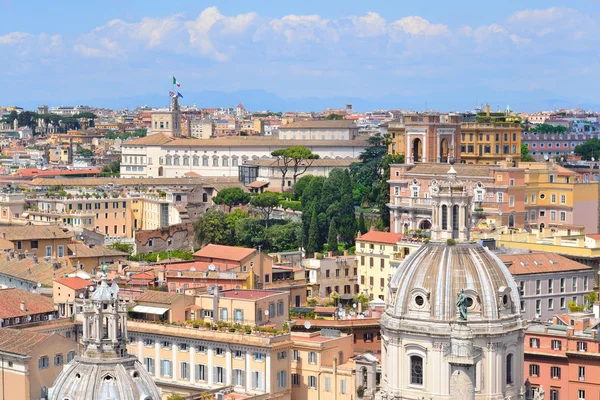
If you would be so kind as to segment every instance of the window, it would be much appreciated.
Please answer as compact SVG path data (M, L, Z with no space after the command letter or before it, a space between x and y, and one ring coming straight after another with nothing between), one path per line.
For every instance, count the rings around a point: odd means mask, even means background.
M235 309L234 312L234 322L242 322L244 321L244 317L243 310L239 309Z
M275 304L274 302L270 302L269 305L269 316L274 317L275 315Z
M59 258L65 257L64 256L64 246L62 245L61 245L57 246L58 259Z
M556 194L551 194L551 203L556 203Z
M560 281L560 292L563 293L565 292L565 282L566 282L565 278L561 278Z
M539 338L530 338L530 347L533 348L539 348L540 346L540 342Z
M312 389L316 389L317 387L317 383L316 376L309 376L308 379L308 387Z
M373 340L373 333L371 332L367 332L363 334L364 340L364 342L372 342Z
M238 369L233 369L232 372L232 384L235 386L244 386L244 370Z
M514 196L509 196L509 205L510 207L514 207L514 204L515 200Z
M40 357L38 361L38 369L45 369L49 367L49 358L46 356L42 356L44 357Z
M560 221L562 222L566 222L566 212L562 211L560 213Z
M582 352L586 352L587 350L587 343L585 342L577 342L577 347L578 351Z
M310 351L308 354L308 360L309 364L317 364L317 357L316 352Z
M548 310L553 310L554 306L553 303L553 299L551 298L549 299L548 300Z
M228 309L226 308L221 308L220 311L220 317L219 315L220 320L224 321L228 321Z
M410 383L414 385L423 385L423 361L422 357L414 355L410 357L410 369L411 373L410 378Z
M209 164L208 159L207 157L203 157L202 161L202 165L204 166L208 166Z
M171 347L171 343L167 341L161 341L161 347L165 349L170 349Z
M293 373L291 376L292 386L300 386L300 375L296 373Z
M236 358L240 359L244 357L245 353L244 351L239 350L235 350L234 353L234 358Z
M331 381L330 377L326 376L324 380L324 384L325 388L324 390L328 392L329 391L331 391Z
M59 353L54 356L54 366L59 366L63 365L63 355Z
M278 388L286 388L287 386L287 371L283 370L285 371L279 371L277 374L277 380Z
M578 369L578 380L580 381L584 381L585 379L585 367L583 366L579 366Z
M282 316L284 313L284 305L283 301L279 301L277 305L277 314L278 316Z
M536 280L536 294L541 294L541 282L540 280Z
M48 257L52 257L52 246L46 246L45 251L45 256Z
M566 204L566 196L565 194L561 194L560 197L560 203L562 204Z
M559 400L558 391L557 389L551 389L550 392L550 400Z
M252 389L264 390L264 376L263 372L259 371L252 371Z
M202 345L199 345L196 347L196 351L199 353L206 353L207 349L206 350L206 346Z
M17 243L17 250L21 250L22 248L22 241L18 240L20 241L15 242ZM31 242L32 248L33 250L33 243L34 241Z
M179 350L182 351L188 351L188 345L185 343L180 343L179 346Z
M512 353L506 356L506 385L513 384L513 359L514 357Z
M257 361L264 361L265 358L265 354L263 353L254 353L254 360Z
M287 358L287 351L281 351L283 352L278 352L277 357L278 360L282 360L286 358Z
M560 340L552 340L551 345L553 350L561 350L561 346L562 344Z
M198 381L202 381L206 382L208 380L207 377L207 366L203 364L196 364L195 369L196 367L195 375L195 379Z
M572 290L573 292L577 291L577 277L572 277Z
M215 366L217 367L214 367L213 375L213 379L214 383L223 384L225 381L225 372L224 368L220 366Z
M163 359L162 361L161 359L161 376L166 377L171 377L172 375L172 365L170 360Z
M149 374L154 375L155 371L154 362L154 358L149 357L145 357L144 360L144 364L145 368Z
M217 356L223 356L224 354L224 349L219 347L216 347L214 350L214 354Z
M589 284L588 277L586 276L583 278L584 282L583 287L584 285L584 290L587 291L589 290Z
M292 361L296 362L300 361L299 351L297 350L292 350Z
M578 400L585 400L585 390L578 390Z
M530 364L529 369L529 375L531 376L538 377L539 375L539 365L535 364Z
M556 211L551 211L550 213L550 217L551 221L556 221Z
M552 366L550 370L550 372L551 378L556 379L560 379L561 374L561 370L560 367Z
M343 394L347 393L346 392L346 381L345 379L341 379L340 382L340 392Z
M183 360L180 364L180 378L183 380L188 380L190 379L189 372L189 363L184 361Z
M76 355L76 352L75 351L71 351L67 353L67 363L68 363L74 359Z
M219 161L217 157L213 158L213 167L217 167L219 166L218 161Z

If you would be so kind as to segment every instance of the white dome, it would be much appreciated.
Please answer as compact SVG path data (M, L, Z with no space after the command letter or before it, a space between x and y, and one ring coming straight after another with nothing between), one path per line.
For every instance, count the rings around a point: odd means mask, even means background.
M386 307L386 317L438 321L456 321L459 313L456 304L459 292L463 289L468 299L468 321L496 321L500 319L517 317L521 314L518 289L507 267L492 252L476 243L459 243L450 246L443 242L431 242L422 246L403 261L390 282Z

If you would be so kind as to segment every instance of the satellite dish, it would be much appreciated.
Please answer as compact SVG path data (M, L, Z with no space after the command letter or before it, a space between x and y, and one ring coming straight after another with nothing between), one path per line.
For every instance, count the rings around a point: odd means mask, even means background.
M311 328L311 323L308 321L307 320L304 324L305 329L307 329L307 330Z
M27 320L28 322L32 320L32 318L30 314L27 318Z
M355 302L353 305L354 310L355 309L357 308L357 304Z
M211 263L208 267L208 268L210 271L214 271L216 270L216 266L215 265Z
M548 161L549 159L548 155L546 154L545 153L543 157L544 159L544 160Z
M269 316L269 310L265 310L264 313L266 316Z
M84 297L83 293L80 293L78 297L81 299L85 298Z
M38 289L39 288L43 285L42 284L38 282L37 285Z
M94 287L92 286L90 286L89 289L90 292L93 292L94 291Z

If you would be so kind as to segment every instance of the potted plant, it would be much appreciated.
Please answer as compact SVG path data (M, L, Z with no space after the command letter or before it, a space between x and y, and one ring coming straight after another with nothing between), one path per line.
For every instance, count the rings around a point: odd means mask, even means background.
M360 399L362 399L364 395L365 389L362 385L357 387L357 397Z

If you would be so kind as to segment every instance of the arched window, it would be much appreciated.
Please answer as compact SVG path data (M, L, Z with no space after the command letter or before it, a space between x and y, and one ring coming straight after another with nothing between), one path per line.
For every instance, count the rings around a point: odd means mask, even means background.
M182 198L181 195L176 195L176 200L177 202L181 201Z
M167 120L166 125L166 129L170 128L169 127L169 123Z
M194 156L193 159L193 166L199 166L199 158L198 156Z
M171 163L172 157L170 156L166 156L166 165L171 165Z
M410 373L411 371L410 379L410 383L414 385L423 385L423 358L419 356L414 355L410 357Z
M204 199L202 200L204 203L208 202L208 198L207 193L203 193L202 198Z
M442 229L445 230L447 229L448 215L447 205L442 205Z
M514 357L512 353L506 356L506 384L512 384L513 382L513 359Z
M173 157L174 162L173 164L177 166L180 165L180 157L178 156L174 156L174 159Z
M189 158L188 156L184 156L183 159L183 165L185 166L189 166Z

